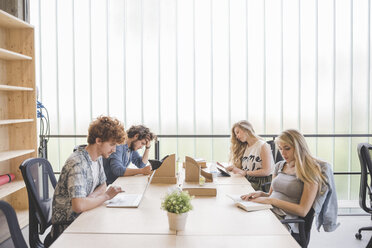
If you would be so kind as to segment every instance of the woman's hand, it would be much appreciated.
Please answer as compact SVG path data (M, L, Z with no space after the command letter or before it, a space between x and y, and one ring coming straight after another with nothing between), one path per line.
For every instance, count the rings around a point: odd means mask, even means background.
M247 201L249 201L255 199L259 197L265 196L267 195L263 192L261 191L258 191L244 195L241 196L241 199Z
M254 202L265 204L272 204L272 198L266 197L259 197L255 198L252 198L251 201Z
M232 172L235 174L239 174L243 176L247 175L245 174L247 173L243 170L236 167L233 167Z
M226 166L228 167L224 167L229 171L234 171L232 170L236 167L232 166Z

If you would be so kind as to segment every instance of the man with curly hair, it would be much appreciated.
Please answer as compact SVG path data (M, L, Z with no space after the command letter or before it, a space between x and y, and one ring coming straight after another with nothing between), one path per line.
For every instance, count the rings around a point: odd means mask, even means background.
M118 177L123 176L130 176L134 175L141 174L147 175L151 173L151 165L145 166L148 162L149 150L151 146L151 141L157 138L150 130L150 129L142 125L135 125L131 126L127 133L128 138L125 143L116 147L116 151L107 159L103 159L103 164L107 179L107 184L113 183ZM146 148L142 156L136 151L144 147ZM127 168L132 163L138 168Z
M116 145L124 142L126 136L123 125L117 119L105 116L100 116L90 124L88 132L88 145L82 145L78 147L66 161L61 173L54 193L52 207L52 226L51 237L54 241L68 226L74 220L83 212L98 207L104 202L112 198L123 190L120 187L114 186L107 189L106 178L103 167L102 157L109 157L116 149Z

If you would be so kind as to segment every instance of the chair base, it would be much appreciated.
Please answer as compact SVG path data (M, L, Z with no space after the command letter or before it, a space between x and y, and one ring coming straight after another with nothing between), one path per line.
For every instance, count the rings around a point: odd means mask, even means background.
M362 235L361 232L364 231L372 231L372 226L367 226L369 227L364 227L360 228L356 234L355 235L356 239L360 240L362 239Z

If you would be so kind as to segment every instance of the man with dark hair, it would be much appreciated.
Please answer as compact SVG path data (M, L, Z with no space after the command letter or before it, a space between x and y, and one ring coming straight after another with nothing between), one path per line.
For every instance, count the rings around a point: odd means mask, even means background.
M103 159L103 164L107 179L107 184L113 183L118 177L123 176L130 176L134 175L141 174L147 175L151 173L151 165L145 166L148 162L149 150L151 145L151 141L157 137L146 127L142 125L138 125L136 126L131 126L127 133L128 138L125 143L116 147L116 151L107 159ZM145 149L143 156L140 156L137 150L143 148L145 145ZM138 168L128 168L128 167L131 162Z
M68 226L68 225L78 217L80 213L98 207L104 202L112 198L123 190L119 187L111 187L107 189L106 182L106 178L103 167L102 157L109 157L111 153L115 152L116 145L124 142L125 138L124 126L116 119L104 116L100 116L90 124L87 141L89 145L82 145L78 147L66 161L61 173L54 193L52 207L52 227L51 236L54 241Z

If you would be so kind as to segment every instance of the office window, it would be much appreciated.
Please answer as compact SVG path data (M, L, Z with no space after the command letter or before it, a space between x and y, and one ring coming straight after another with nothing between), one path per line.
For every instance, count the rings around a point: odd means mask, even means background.
M39 88L39 98L50 112L51 135L85 135L90 121L99 115L112 115L123 121L126 127L142 123L151 128L155 133L165 135L230 135L232 123L244 119L251 121L258 134L268 134L277 135L282 129L295 128L306 134L369 134L371 129L370 48L370 10L368 1L330 0L263 0L116 0L31 1L31 21L36 27L36 75ZM336 172L354 172L360 170L356 150L357 143L371 141L366 137L308 137L308 142L313 154L332 163ZM161 138L161 156L174 152L181 161L185 155L204 158L210 161L228 161L229 138ZM74 145L81 143L85 139L67 138L51 138L48 145L49 157L56 171L60 170ZM336 176L336 183L342 199L357 199L358 176Z

